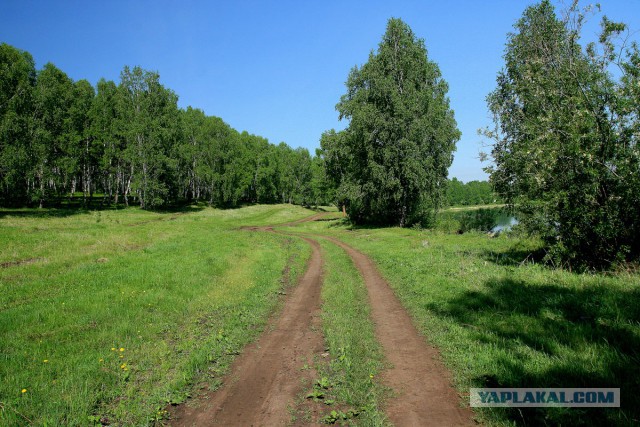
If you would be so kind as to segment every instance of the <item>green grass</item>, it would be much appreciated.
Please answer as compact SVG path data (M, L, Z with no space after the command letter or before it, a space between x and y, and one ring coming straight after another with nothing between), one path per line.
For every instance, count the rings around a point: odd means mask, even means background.
M164 406L184 400L195 381L206 381L213 388L239 350L257 335L279 303L278 293L284 282L293 283L308 257L309 249L303 242L269 233L252 233L236 230L240 225L262 225L288 221L311 215L311 211L287 205L257 206L234 210L195 209L176 213L154 213L133 209L81 213L62 210L0 210L0 425L88 425L102 421L117 425L145 425L164 416ZM288 271L291 277L284 281L283 272Z
M331 359L329 363L321 363L318 368L320 378L325 378L330 386L328 390L318 390L323 393L325 402L334 400L335 404L329 405L326 412L330 419L330 412L335 410L337 414L348 414L350 409L358 412L357 417L350 418L354 424L366 426L389 425L380 407L385 391L378 380L378 375L384 367L381 348L376 339L371 321L366 288L361 277L347 254L340 248L324 240L320 240L324 252L325 264L324 283L322 292L323 330Z
M309 246L297 238L238 230L239 226L285 223L314 213L298 207L279 205L223 210L196 207L178 212L154 213L136 209L95 211L51 210L0 210L0 425L88 425L106 422L116 425L147 425L164 416L165 405L183 401L198 383L214 388L236 354L259 333L280 302L279 292L285 283L294 283L309 255ZM482 233L449 234L439 231L381 228L352 229L337 218L301 224L287 231L335 235L373 258L428 340L439 348L461 394L473 387L621 387L622 410L590 408L516 409L490 408L476 411L481 420L490 425L630 425L640 421L640 275L624 273L577 274L538 265L539 241L504 235L493 239ZM325 394L335 402L326 409L347 413L351 408L361 413L350 421L365 425L380 425L386 422L379 405L386 393L376 380L384 363L373 333L364 284L345 252L321 239L326 261L323 294L323 327L331 361L319 367L319 379L329 385Z
M622 409L602 408L535 408L517 409L493 408L477 411L482 421L491 425L630 425L640 421L640 286L640 276L631 274L578 274L548 268L533 261L540 248L538 241L506 236L491 238L482 233L448 234L436 231L421 231L395 228L373 229L355 229L335 222L308 224L306 230L335 235L373 258L427 339L441 350L446 365L453 371L457 388L466 395L470 387L621 387Z

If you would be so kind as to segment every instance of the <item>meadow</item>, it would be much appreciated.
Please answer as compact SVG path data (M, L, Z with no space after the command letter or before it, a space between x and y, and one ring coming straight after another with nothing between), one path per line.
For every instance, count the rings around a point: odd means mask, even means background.
M636 393L640 388L640 275L632 271L576 273L549 267L540 262L541 245L538 240L519 236L517 230L494 238L482 232L458 233L449 229L449 221L441 222L442 229L429 230L353 227L339 220L332 223L310 223L304 225L306 232L335 236L372 257L428 341L440 349L444 362L453 374L458 392L467 400L469 387L620 387L622 408L475 408L479 420L489 425L630 425L640 422L640 399Z
M294 284L306 261L310 249L301 241L269 233L248 233L237 230L240 225L260 225L287 222L314 213L288 204L229 210L191 208L179 212L157 213L134 209L85 212L70 210L0 210L0 425L146 425L164 418L167 405L184 401L196 383L215 388L235 355L261 332L269 316L276 310L285 287Z
M228 210L194 207L174 212L148 212L136 208L87 212L68 210L0 210L0 425L146 425L166 422L166 407L183 402L199 389L218 387L233 358L263 330L270 315L276 314L287 288L296 282L310 253L308 245L297 237L265 232L244 232L238 227L280 224L309 216L315 212L291 205L265 205ZM458 391L465 401L470 387L621 387L622 409L577 408L521 409L487 408L475 411L480 423L490 425L631 425L640 421L640 399L634 393L640 389L640 275L633 271L576 273L547 266L540 261L541 243L513 232L494 237L482 232L456 232L451 216L443 215L436 230L351 227L337 212L322 219L281 229L285 233L336 237L372 257L428 341L440 350L444 363L451 371ZM322 328L328 355L316 360L317 381L298 401L314 401L323 408L325 422L342 421L368 426L389 424L382 409L389 392L378 380L386 365L375 336L363 280L343 250L318 236L325 262L322 296ZM309 414L295 413L291 419L302 423Z

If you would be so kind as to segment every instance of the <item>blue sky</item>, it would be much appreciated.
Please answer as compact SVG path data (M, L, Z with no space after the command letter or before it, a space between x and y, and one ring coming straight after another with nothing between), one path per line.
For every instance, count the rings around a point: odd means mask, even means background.
M520 0L376 1L167 1L49 1L3 0L0 4L0 41L32 53L38 68L51 61L75 80L84 78L95 84L101 77L117 81L124 64L159 71L163 84L178 93L181 108L190 105L222 118L234 128L266 137L273 143L285 142L293 147L302 146L313 152L318 147L321 133L331 128L342 129L347 123L338 121L335 105L345 90L344 83L351 68L366 62L370 51L377 47L390 17L402 18L425 43L431 60L437 63L450 87L449 96L462 134L449 175L463 180L486 179L477 155L482 148L477 129L491 124L484 98L494 88L496 74L501 67L506 35L531 1ZM602 9L609 17L627 22L633 29L640 30L640 0L602 0ZM591 33L595 33L599 18L595 18Z

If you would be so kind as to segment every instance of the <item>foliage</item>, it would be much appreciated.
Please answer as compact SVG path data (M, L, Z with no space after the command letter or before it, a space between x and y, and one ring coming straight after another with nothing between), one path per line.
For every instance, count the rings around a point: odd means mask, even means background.
M436 219L436 225L434 229L452 233L458 233L460 234L472 231L486 232L491 232L494 230L501 230L514 224L514 219L510 212L499 207L495 208L481 208L473 207L468 209L454 210L444 210L439 212Z
M293 149L284 143L273 145L264 138L235 130L218 117L207 117L203 111L189 107L185 111L178 108L176 94L161 84L159 74L136 67L124 67L118 84L102 79L94 89L85 79L75 82L51 63L36 73L31 55L2 43L0 49L0 206L26 205L49 206L61 204L64 198L71 200L81 191L83 207L90 207L96 193L102 195L101 205L137 203L141 208L153 208L185 202L204 201L216 206L233 207L245 203L294 203L304 205L316 205L327 202L325 176L320 170L323 163L303 148Z
M633 425L640 416L640 396L623 390L637 390L640 376L639 354L640 342L640 310L638 306L640 275L623 271L615 273L579 273L553 269L538 263L542 245L538 239L503 236L493 239L483 233L445 234L438 231L391 228L369 228L361 230L316 222L308 225L318 234L331 234L372 257L378 267L413 318L417 327L440 352L461 395L466 395L471 387L620 387L624 395L620 408L474 408L481 425L522 426L541 425L624 426Z
M490 183L486 181L471 181L467 183L463 183L454 177L449 181L447 183L447 201L450 206L456 206L481 205L499 202L498 196L494 193Z
M27 198L28 188L24 178L27 174L29 163L30 119L33 108L33 95L36 78L35 64L31 55L3 43L0 46L0 204L8 205Z
M124 169L127 182L123 194L125 202L130 194L135 193L141 208L161 205L167 197L172 174L170 157L171 149L177 138L177 121L178 117L177 96L171 91L164 88L159 81L159 74L143 70L139 67L125 67L122 72L116 103L116 134L123 142L124 149L122 154L125 165Z
M441 76L438 66L428 59L423 40L417 38L406 24L399 19L390 19L385 33L376 53L371 52L368 62L351 70L346 84L347 92L336 106L341 118L350 120L347 129L341 132L329 131L322 136L321 144L327 163L328 174L337 186L337 202L345 202L350 218L355 222L407 225L429 222L443 200L448 167L452 161L452 153L460 135L446 96L448 86Z
M505 52L505 67L497 76L497 88L488 96L488 104L494 118L495 129L485 131L486 135L494 140L492 154L494 165L488 168L490 179L497 192L519 211L518 217L530 231L540 233L549 248L549 259L568 263L574 267L607 266L616 262L637 258L640 254L640 166L640 153L638 143L638 49L635 43L626 48L613 42L627 27L604 18L598 44L592 43L583 48L579 41L585 14L578 9L576 1L562 20L558 18L551 3L546 0L527 8L515 27L515 33L509 34ZM620 66L614 74L610 68L616 65Z

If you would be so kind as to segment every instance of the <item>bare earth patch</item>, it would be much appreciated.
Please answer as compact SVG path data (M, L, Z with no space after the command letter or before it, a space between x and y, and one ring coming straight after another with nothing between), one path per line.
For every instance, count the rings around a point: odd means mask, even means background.
M0 263L0 268L7 268L22 265L34 264L33 263L45 261L45 259L43 258L31 258L29 259L19 260L13 261L9 261Z

